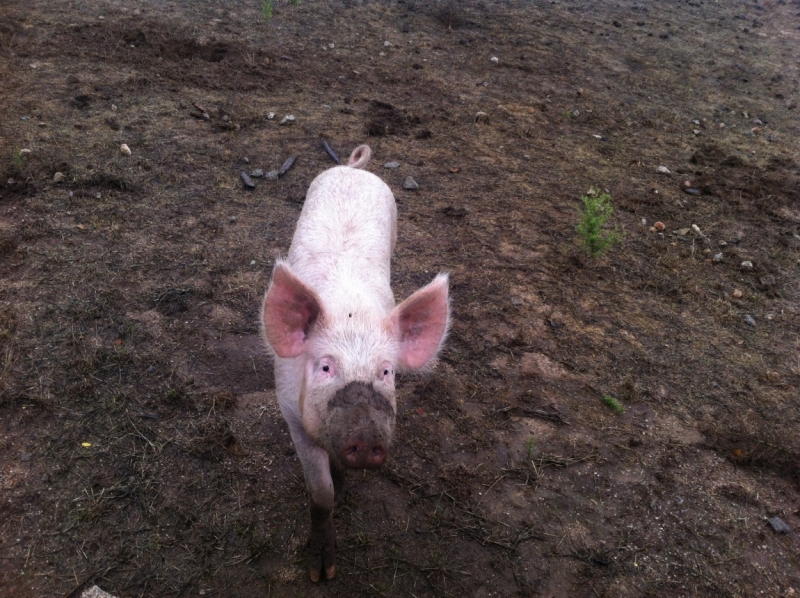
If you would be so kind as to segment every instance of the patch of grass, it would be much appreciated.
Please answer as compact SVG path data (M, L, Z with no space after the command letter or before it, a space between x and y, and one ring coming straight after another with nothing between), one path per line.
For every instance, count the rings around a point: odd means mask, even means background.
M605 404L618 413L624 413L624 407L618 400L613 397L609 395L603 395L602 400Z
M265 20L269 23L273 16L273 5L272 0L263 0L262 5L262 14Z
M602 230L604 226L613 213L610 194L606 193L594 188L590 189L581 199L585 208L578 208L580 215L580 223L575 227L579 235L581 244L591 257L600 257L621 240L621 235L615 226L614 230Z

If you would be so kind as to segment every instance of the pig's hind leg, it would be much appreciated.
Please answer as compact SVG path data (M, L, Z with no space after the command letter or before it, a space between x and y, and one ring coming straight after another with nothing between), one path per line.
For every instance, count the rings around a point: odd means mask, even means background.
M341 486L342 472L337 471L333 477L328 453L313 442L301 427L297 429L290 425L290 429L296 450L303 466L306 483L310 496L311 531L308 542L309 560L309 576L313 582L319 581L321 577L331 579L336 575L335 556L335 533L332 517L336 494ZM335 492L334 479L337 483Z

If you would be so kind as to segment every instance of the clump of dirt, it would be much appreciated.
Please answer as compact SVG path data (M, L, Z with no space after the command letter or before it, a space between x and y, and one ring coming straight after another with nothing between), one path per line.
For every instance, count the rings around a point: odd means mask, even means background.
M373 99L369 104L367 110L367 114L366 135L371 136L406 135L409 133L409 127L414 124L419 124L419 118L410 116L405 111L399 110L391 104Z

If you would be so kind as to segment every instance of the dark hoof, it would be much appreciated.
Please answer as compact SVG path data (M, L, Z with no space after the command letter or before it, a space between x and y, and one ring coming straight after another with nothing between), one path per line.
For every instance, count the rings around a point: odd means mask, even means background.
M309 576L312 582L317 583L321 580L321 570L316 569L312 566L309 570ZM329 580L333 579L336 575L336 568L335 564L325 568L325 578Z

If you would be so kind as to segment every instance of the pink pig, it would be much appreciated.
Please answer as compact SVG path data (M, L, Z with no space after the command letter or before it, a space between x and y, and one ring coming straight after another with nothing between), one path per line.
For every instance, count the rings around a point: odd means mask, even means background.
M390 263L396 239L397 210L392 192L380 178L364 170L372 150L364 144L353 151L347 166L334 167L317 176L310 186L287 258L276 262L270 287L264 298L262 316L264 336L275 355L275 377L278 400L302 465L311 500L310 575L312 581L335 577L333 508L341 489L345 469L380 468L388 454L396 416L395 370L422 370L431 362L441 347L449 326L448 275L442 274L396 306L390 283Z

